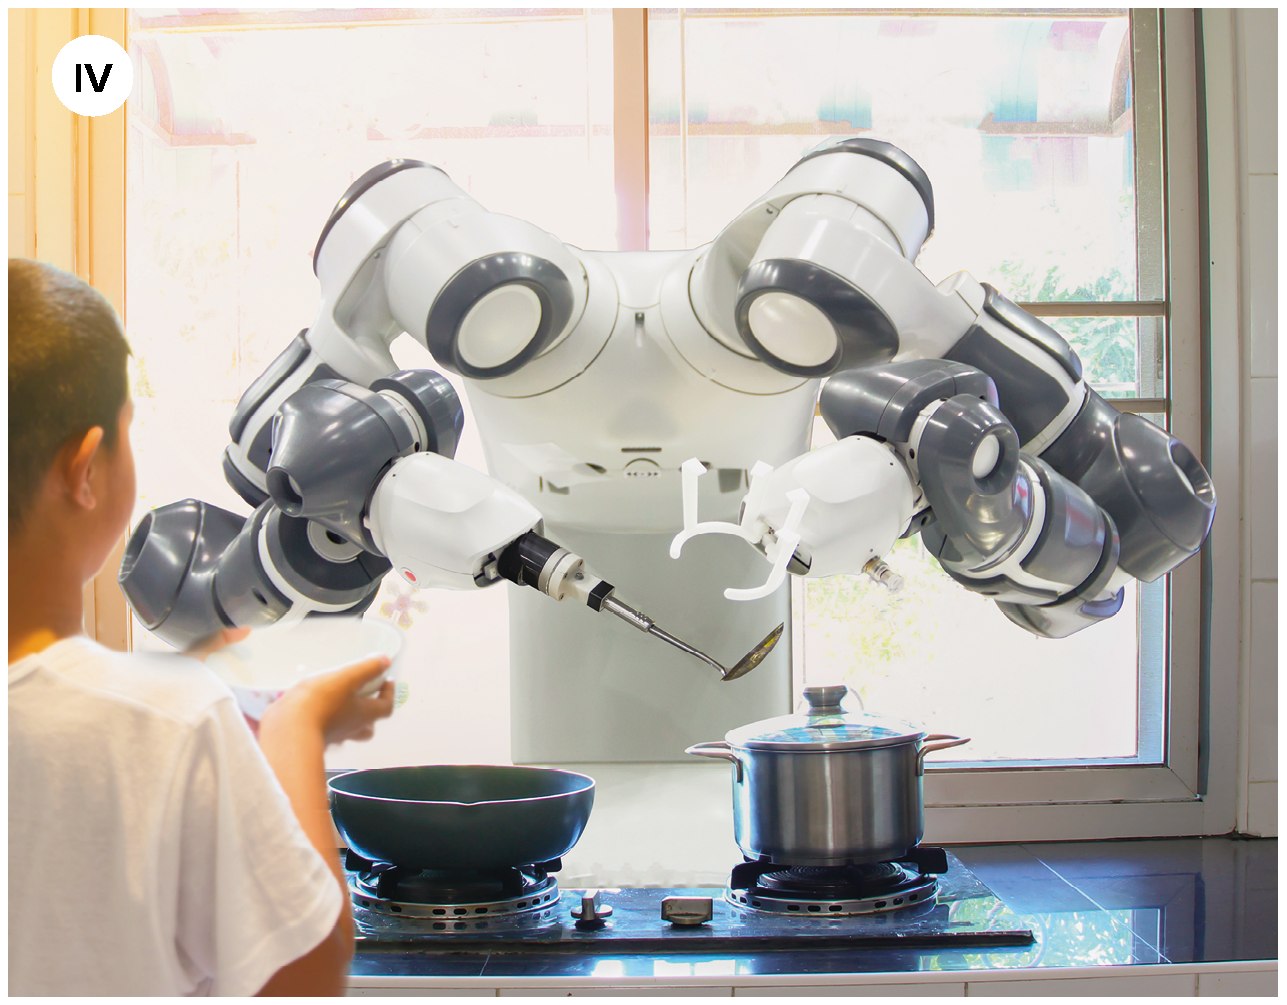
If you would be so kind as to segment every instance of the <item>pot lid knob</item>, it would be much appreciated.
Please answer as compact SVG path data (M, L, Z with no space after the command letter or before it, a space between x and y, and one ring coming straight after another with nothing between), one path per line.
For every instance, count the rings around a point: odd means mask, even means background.
M803 695L809 706L809 714L813 715L822 714L838 714L842 712L840 705L848 690L844 684L820 686L808 686L803 689Z

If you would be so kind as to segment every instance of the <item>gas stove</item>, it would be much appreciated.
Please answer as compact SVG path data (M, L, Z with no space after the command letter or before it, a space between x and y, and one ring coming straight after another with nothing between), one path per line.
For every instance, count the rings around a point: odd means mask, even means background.
M735 866L726 890L707 888L670 889L636 888L560 891L555 876L559 862L487 873L411 871L359 859L350 852L346 859L360 949L400 946L430 951L477 952L560 949L585 953L654 952L696 952L878 946L924 947L1029 946L1033 933L948 851L918 848L906 862L832 868L805 867L759 862Z
M561 897L557 882L552 873L562 866L557 862L495 870L413 870L385 863L372 863L348 851L345 864L350 873L350 893L355 906L376 914L428 921L433 931L486 931L495 919L508 918L519 921L528 928L548 923Z

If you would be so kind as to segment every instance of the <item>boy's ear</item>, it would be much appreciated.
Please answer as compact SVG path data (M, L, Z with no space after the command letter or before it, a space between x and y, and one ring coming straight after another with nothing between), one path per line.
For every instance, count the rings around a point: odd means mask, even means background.
M93 466L99 455L99 451L104 435L103 427L94 426L79 441L72 439L64 448L67 460L59 465L66 490L75 504L88 510L96 507L97 501L91 482Z

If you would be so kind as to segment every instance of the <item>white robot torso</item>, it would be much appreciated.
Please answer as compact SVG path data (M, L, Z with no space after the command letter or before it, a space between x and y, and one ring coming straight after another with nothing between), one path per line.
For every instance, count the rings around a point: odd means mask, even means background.
M550 525L588 531L623 533L675 533L681 529L680 465L695 456L719 473L710 481L703 503L722 518L734 520L747 486L747 473L758 461L779 465L806 450L820 381L778 374L758 360L748 359L716 344L711 355L724 355L723 382L686 358L683 349L696 324L687 296L687 278L695 253L583 253L579 255L590 281L590 295L582 321L564 341L517 373L491 381L467 380L470 402L483 439L490 473L534 502Z

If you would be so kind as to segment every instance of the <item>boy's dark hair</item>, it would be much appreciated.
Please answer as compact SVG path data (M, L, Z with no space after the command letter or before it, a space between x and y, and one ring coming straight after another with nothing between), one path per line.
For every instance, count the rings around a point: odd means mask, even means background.
M128 396L127 357L130 351L115 312L105 297L75 276L42 262L9 258L9 531L19 527L58 451L70 440L100 425L104 431L103 444L110 450L116 446L118 416Z

